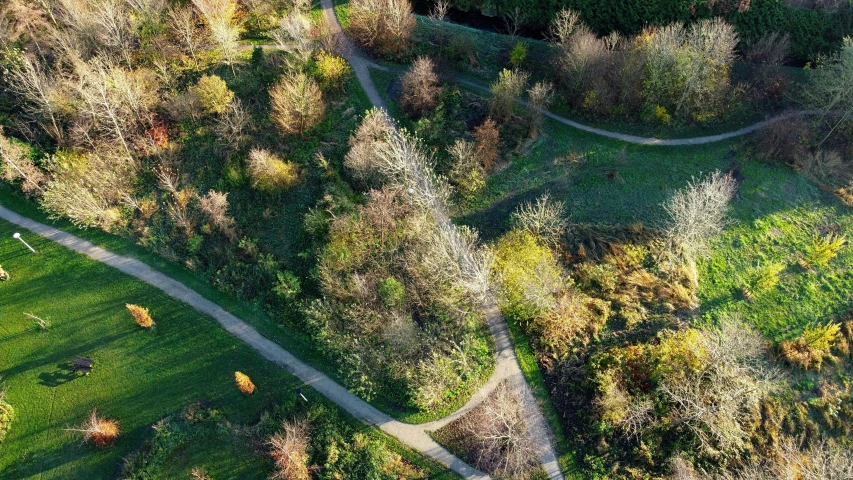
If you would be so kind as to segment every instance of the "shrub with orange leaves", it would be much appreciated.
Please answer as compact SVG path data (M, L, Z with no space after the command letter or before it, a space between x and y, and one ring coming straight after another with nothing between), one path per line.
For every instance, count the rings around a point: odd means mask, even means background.
M117 421L103 418L98 416L96 409L93 409L87 421L78 427L69 430L83 433L83 442L90 442L99 447L113 446L119 434L119 426Z
M137 305L131 304L126 304L126 307L130 312L137 324L145 328L150 328L154 326L154 322L150 314L148 309Z
M238 371L235 374L235 378L237 385L241 392L248 394L253 394L255 390L255 386L251 380L250 377Z

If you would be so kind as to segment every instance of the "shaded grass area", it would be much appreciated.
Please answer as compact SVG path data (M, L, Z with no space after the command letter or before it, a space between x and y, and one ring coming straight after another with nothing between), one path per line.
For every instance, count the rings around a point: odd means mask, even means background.
M0 297L3 301L0 329L0 365L17 417L0 451L0 478L115 478L122 464L121 459L140 447L155 422L191 403L200 402L219 411L231 426L256 423L263 412L296 402L294 389L302 383L222 330L215 321L170 298L157 289L24 230L21 235L40 253L32 254L11 236L19 228L0 220L0 260L12 279L0 284ZM156 478L184 478L192 466L201 466L214 478L266 478L273 466L265 453L242 437L231 434L228 428L212 428L168 456ZM121 434L114 448L100 449L80 443L78 435L62 430L79 424L92 408L120 423ZM447 470L341 412L338 420L350 428L376 438L432 478L459 478ZM127 302L148 306L157 324L153 330L138 328L124 307ZM235 369L250 375L258 390L251 396L242 395L233 383ZM78 355L94 358L95 364L92 374L83 377L71 371L71 361ZM50 327L43 331L23 313L30 313L49 321ZM312 391L304 391L310 402L337 409Z

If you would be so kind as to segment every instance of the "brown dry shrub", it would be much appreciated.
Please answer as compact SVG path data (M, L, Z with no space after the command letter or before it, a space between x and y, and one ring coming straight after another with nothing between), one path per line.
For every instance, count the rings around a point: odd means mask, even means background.
M419 117L428 113L436 106L441 90L438 76L435 72L433 61L428 57L419 57L414 62L410 70L402 77L401 107L409 114Z
M148 309L147 308L132 304L126 304L126 307L131 314L138 325L145 328L149 328L153 327L155 323L152 318Z
M269 437L266 443L270 449L269 453L275 463L275 470L269 478L276 480L308 480L310 476L310 470L308 466L309 426L306 419L292 422L283 421L282 426L283 432L275 434Z
M411 3L407 0L355 0L350 3L349 26L349 31L360 44L375 49L384 54L398 57L408 49L409 41L416 24Z
M113 446L120 432L118 423L114 420L99 417L96 409L92 409L89 417L81 426L68 430L83 433L83 442L90 442L99 447Z
M754 137L754 151L757 157L765 161L786 163L793 166L798 159L808 154L807 146L811 136L811 127L802 117L796 117L783 121L776 122L757 131Z
M537 334L538 339L548 352L557 358L561 358L570 352L571 347L589 344L598 334L605 324L610 314L609 302L585 296L577 291L561 295L550 310L536 318L533 323L533 327Z
M500 132L498 131L496 122L488 117L482 124L476 127L474 132L475 146L475 151L478 159L487 173L493 169L495 162L499 156L501 143L500 136Z

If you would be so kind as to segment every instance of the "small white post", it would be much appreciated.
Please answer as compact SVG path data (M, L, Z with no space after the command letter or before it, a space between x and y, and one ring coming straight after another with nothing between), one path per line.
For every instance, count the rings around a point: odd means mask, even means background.
M13 234L13 238L20 240L32 253L36 253L36 250L34 249L24 240L21 237L20 233L15 233Z

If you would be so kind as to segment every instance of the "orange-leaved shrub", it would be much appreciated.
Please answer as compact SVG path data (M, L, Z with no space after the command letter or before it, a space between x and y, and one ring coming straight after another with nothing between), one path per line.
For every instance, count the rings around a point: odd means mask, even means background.
M147 308L138 305L130 304L126 304L126 307L129 311L138 325L145 328L149 328L153 327L155 323L152 318Z

